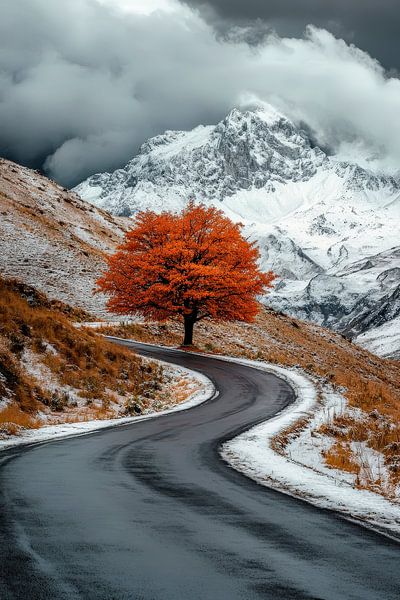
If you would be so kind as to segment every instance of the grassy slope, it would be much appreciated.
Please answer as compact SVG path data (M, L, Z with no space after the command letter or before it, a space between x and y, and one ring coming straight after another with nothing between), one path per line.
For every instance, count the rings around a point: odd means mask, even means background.
M163 408L168 393L164 385L168 378L161 367L154 363L145 362L130 351L116 346L90 331L74 327L73 322L87 317L83 311L72 309L60 302L50 301L43 294L28 286L15 281L0 279L0 435L17 433L21 427L37 427L42 424L68 422L135 414L149 408L155 408L154 403L159 403Z
M339 335L318 326L300 321L263 308L254 324L225 324L201 323L196 326L195 341L199 350L257 359L291 367L297 366L343 390L349 405L362 411L349 411L326 424L320 434L332 436L332 447L325 458L328 465L357 474L362 468L353 455L351 447L352 440L365 441L369 447L382 453L394 488L400 484L400 371L398 362L382 359L343 338ZM118 329L112 328L112 335L130 336L136 339L156 343L179 345L182 338L182 330L179 323L136 325ZM364 481L359 482L360 486L371 488L386 493L379 481Z

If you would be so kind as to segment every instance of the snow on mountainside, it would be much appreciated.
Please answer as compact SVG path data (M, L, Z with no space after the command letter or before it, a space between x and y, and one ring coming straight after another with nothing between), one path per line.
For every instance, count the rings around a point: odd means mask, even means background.
M234 110L216 126L200 126L191 131L168 131L144 143L138 155L123 168L114 172L94 175L77 187L76 192L84 199L117 215L129 216L142 209L177 210L190 198L220 207L234 220L243 222L249 235L259 241L263 267L273 269L283 278L266 302L279 309L355 336L399 316L400 182L392 177L378 176L356 164L340 162L313 145L305 132L271 107L264 106L252 111Z
M104 267L104 254L114 250L127 227L126 220L114 217L82 201L78 196L35 172L0 158L0 237L1 241L0 274L6 277L18 278L45 293L52 299L58 299L100 316L105 314L105 298L100 294L93 296L92 292L96 280Z
M390 356L399 360L400 360L400 316L362 334L357 338L357 342L362 346L379 355L384 356Z

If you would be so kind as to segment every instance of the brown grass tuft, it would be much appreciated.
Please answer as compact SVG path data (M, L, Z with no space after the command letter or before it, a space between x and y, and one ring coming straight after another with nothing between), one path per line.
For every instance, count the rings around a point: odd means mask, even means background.
M21 410L19 406L15 403L13 403L0 410L0 439L2 434L11 435L15 435L19 433L21 429L34 429L40 427L40 420L34 417Z

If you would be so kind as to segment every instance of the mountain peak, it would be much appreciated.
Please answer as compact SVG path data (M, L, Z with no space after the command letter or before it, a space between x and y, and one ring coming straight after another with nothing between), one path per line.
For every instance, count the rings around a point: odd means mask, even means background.
M287 116L280 112L273 106L266 102L256 101L243 108L234 107L223 121L229 121L235 123L241 123L245 121L249 121L254 123L258 121L262 121L268 125L272 126L277 124L282 121L293 125L290 121Z
M399 187L391 178L377 177L357 165L342 164L313 145L305 132L268 103L259 103L247 109L233 108L226 117L215 126L199 126L190 131L167 131L145 142L138 153L125 167L114 172L94 175L77 187L76 191L85 199L117 215L129 216L140 210L179 210L191 197L206 203L223 202L231 217L243 221L255 220L259 225L284 216L302 207L306 208L319 201L345 200L349 203L370 198L373 204L386 204L392 200Z
M225 128L235 130L239 133L245 131L255 131L267 128L276 129L283 126L289 127L295 129L295 126L291 123L287 117L280 113L270 105L260 105L252 108L243 109L241 108L233 108L223 120L216 126L216 130L219 131Z
M251 110L235 108L216 126L199 126L190 131L168 131L145 142L142 146L138 155L124 168L110 174L106 173L93 176L75 189L82 197L119 215L128 215L155 203L159 206L167 205L179 208L190 196L204 202L222 201L241 190L264 189L266 193L274 190L275 182L307 180L315 174L317 169L327 158L319 148L313 148L305 134L290 121L270 105L261 104Z
M269 125L274 125L280 121L288 121L287 117L277 111L273 106L267 104L265 105L261 105L246 109L238 108L233 108L224 119L224 122L241 123L245 121L255 122L259 120L263 121Z

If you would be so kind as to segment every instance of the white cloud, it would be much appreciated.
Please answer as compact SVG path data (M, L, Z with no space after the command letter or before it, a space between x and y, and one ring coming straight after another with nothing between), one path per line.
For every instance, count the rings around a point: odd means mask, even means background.
M129 13L148 15L158 10L165 12L173 12L180 9L180 6L177 0L97 0L100 4L107 5L113 8Z

